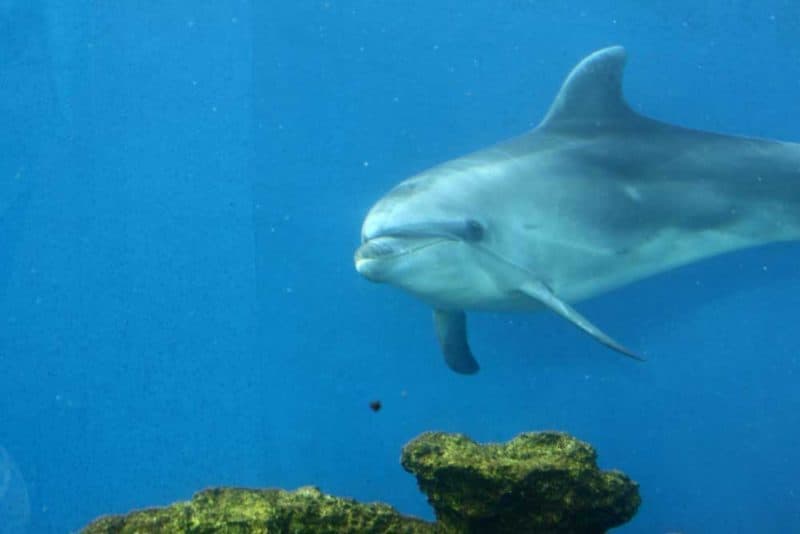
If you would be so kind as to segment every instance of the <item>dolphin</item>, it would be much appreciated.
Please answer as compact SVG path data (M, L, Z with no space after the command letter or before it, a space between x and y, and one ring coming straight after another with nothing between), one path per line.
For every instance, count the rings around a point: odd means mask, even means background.
M626 55L622 46L601 49L582 60L568 75L544 119L530 132L431 168L396 185L370 209L363 223L360 246L355 253L355 269L369 280L399 286L433 307L437 336L448 367L459 373L472 374L480 369L468 345L465 310L514 311L550 309L603 344L631 358L642 359L577 311L572 304L656 274L715 255L772 242L800 239L800 144L703 132L659 122L635 112L623 98L622 81Z

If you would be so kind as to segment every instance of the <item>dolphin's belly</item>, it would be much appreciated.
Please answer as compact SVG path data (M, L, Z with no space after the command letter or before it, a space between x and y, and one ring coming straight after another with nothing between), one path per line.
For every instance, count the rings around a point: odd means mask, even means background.
M470 284L462 285L457 289L448 290L442 287L437 288L436 290L422 293L415 291L409 291L415 296L433 308L447 310L503 311L530 311L540 308L539 304L517 291L500 291L495 284L482 284L474 281Z

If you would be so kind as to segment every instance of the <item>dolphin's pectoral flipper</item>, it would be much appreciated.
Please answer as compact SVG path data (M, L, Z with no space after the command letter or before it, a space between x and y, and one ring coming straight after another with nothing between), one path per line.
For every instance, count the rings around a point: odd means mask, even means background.
M468 344L466 329L466 315L464 311L456 311L436 309L433 314L437 336L447 364L453 371L463 374L474 374L479 370L479 366L472 354Z
M527 282L520 287L520 291L534 299L566 319L601 343L627 356L639 361L644 361L644 359L622 345L603 332L573 308L556 296L545 284L535 281Z

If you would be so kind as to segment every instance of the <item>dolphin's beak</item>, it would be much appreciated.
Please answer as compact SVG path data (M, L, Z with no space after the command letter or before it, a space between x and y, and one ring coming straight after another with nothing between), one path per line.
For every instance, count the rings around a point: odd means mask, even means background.
M355 268L359 274L372 281L378 281L378 265L381 259L389 258L399 253L397 246L392 246L392 238L383 238L379 237L365 241L355 252L354 257Z
M393 246L392 242L398 240L388 237L379 237L365 241L356 251L355 256L356 261L360 260L377 259L384 257L391 256L401 251L398 246Z
M388 266L387 261L416 252L449 239L440 237L399 237L388 235L382 235L369 238L355 251L354 260L356 270L363 276L372 281L382 281L381 273L385 273Z
M355 268L361 275L373 281L377 281L376 277L378 269L378 265L384 260L407 253L409 249L407 246L406 240L393 237L384 236L380 236L369 239L366 239L362 244L355 252L354 256Z

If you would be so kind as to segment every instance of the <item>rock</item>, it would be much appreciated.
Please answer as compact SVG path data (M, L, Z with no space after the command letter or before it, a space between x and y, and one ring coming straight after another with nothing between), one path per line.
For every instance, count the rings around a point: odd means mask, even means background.
M460 434L426 433L406 445L400 458L404 468L416 475L420 487L434 508L438 520L436 524L401 515L387 504L361 504L353 500L327 495L312 487L305 487L292 492L277 489L253 490L231 488L211 489L196 494L189 502L98 519L83 530L83 534L168 533L259 533L263 534L372 533L465 533L516 533L600 533L631 520L640 503L638 485L621 472L598 470L595 452L591 446L566 434L546 432L523 434L505 444L480 445Z
M640 503L638 485L619 471L599 471L596 462L596 452L589 445L561 432L524 433L505 444L480 445L460 434L426 433L404 446L401 461L403 467L416 476L420 487L435 510L441 533L506 533L547 532L600 533L631 520Z
M361 504L353 500L329 496L312 487L304 487L292 492L277 489L257 490L230 488L205 490L197 494L188 503L179 503L166 507L139 511L123 516L110 516L97 519L83 530L83 534L218 533L307 534L326 533L386 533L425 534L435 532L435 525L416 519L403 516L386 504Z

